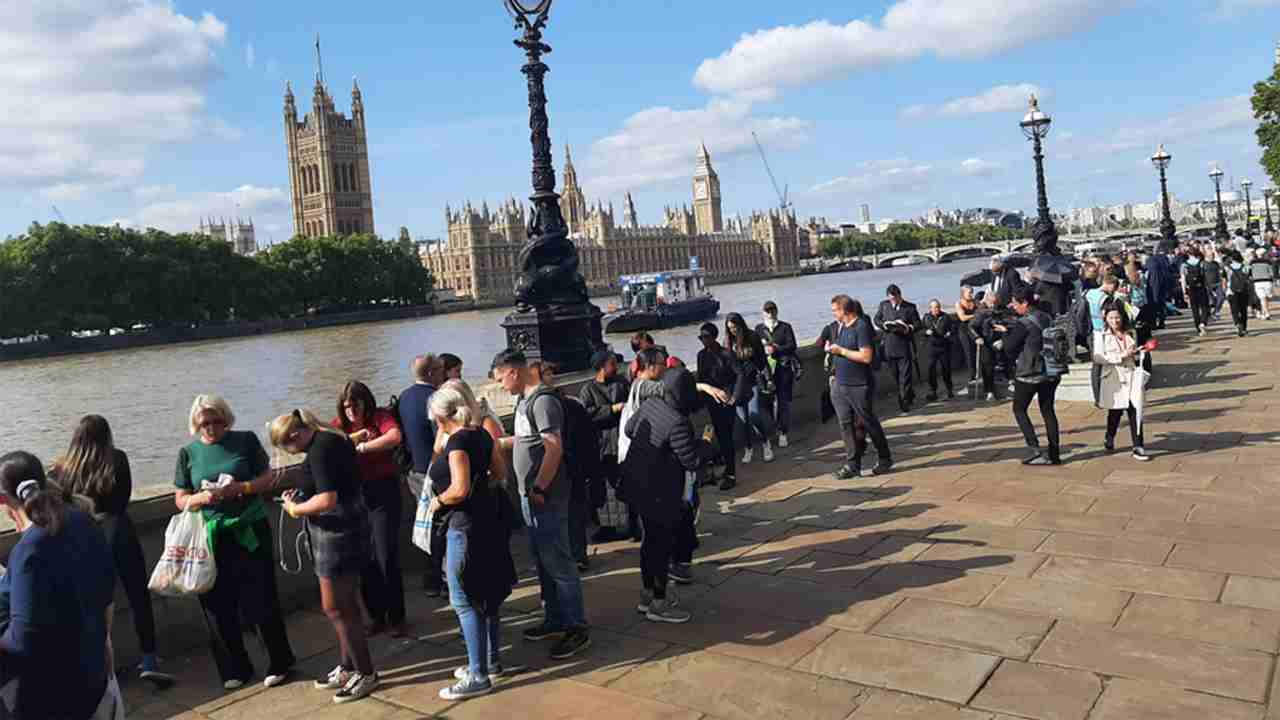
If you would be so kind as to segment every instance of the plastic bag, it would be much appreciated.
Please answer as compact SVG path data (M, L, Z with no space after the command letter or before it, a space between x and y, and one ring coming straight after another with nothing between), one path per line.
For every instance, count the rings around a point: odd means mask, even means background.
M428 478L424 483L418 502L411 538L412 543L417 547L430 555L432 551L431 546L434 519L429 511L432 495L431 483Z
M200 511L184 511L171 518L165 534L165 544L161 559L155 567L148 586L151 592L164 596L177 597L200 595L209 591L215 583L217 576L215 560L209 544L205 520Z

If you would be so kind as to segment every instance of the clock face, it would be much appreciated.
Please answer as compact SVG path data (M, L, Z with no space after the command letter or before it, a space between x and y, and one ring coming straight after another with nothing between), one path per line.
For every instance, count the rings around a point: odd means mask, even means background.
M706 181L697 181L695 184L695 198L698 200L703 200L707 199L708 193L708 187Z

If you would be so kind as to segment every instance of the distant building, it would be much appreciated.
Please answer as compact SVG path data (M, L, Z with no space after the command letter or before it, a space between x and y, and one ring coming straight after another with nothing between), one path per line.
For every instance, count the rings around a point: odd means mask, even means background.
M864 203L860 205L860 223L867 224L871 222L871 215L869 205Z
M563 176L562 211L574 214L571 238L579 249L580 269L590 289L600 292L616 288L620 275L687 268L693 256L711 280L749 279L797 269L802 239L807 246L809 233L800 227L793 212L773 210L755 213L748 219L723 220L719 184L705 146L698 151L693 208L664 208L664 226L639 226L633 199L628 195L621 227L615 223L614 209L601 203L591 206L581 188L568 151ZM478 209L468 202L459 210L445 207L448 241L421 251L422 262L432 271L437 287L480 300L500 301L512 298L519 253L526 236L527 211L513 198L491 211L486 202ZM710 227L722 229L703 233Z
M246 222L237 218L233 223L229 223L224 219L217 219L209 218L201 220L195 233L228 242L236 254L247 256L255 254L258 250L255 231L252 218Z
M284 119L295 235L311 237L375 232L364 108L358 83L353 80L350 119L337 111L322 76L318 71L312 99L312 109L300 122L291 86L287 83L284 99Z

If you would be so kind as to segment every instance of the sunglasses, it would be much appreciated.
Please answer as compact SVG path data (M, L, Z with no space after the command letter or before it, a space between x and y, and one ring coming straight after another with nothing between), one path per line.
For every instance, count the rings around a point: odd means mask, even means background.
M227 421L220 419L212 419L214 420L209 420L199 423L197 427L200 429L210 429L225 428L227 425Z

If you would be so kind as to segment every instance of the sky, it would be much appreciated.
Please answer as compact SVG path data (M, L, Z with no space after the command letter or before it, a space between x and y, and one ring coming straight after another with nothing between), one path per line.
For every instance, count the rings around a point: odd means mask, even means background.
M1254 82L1270 74L1280 33L1280 0L898 0L894 2L619 0L557 0L546 32L549 110L558 173L568 143L586 196L621 209L625 192L633 193L642 224L660 224L663 205L688 204L698 145L705 142L720 175L726 216L780 204L750 133L757 133L774 173L799 216L853 221L865 202L875 218L908 218L932 209L980 206L1032 211L1035 205L1031 149L1017 126L1032 91L1054 120L1045 151L1050 201L1055 210L1155 200L1159 188L1149 158L1161 142L1174 157L1169 173L1170 192L1184 201L1210 197L1209 166L1218 162L1233 184L1247 178L1265 186L1248 98ZM530 159L523 60L501 0L266 3L257 0L10 0L0 4L0 95L9 99L0 119L0 237L22 233L31 222L111 223L189 232L205 215L253 217L261 245L292 236L282 108L285 83L291 80L301 108L308 108L316 72L315 37L320 36L326 82L341 111L349 113L351 80L358 77L366 109L376 230L389 238L405 225L416 239L445 235L444 206L528 197Z

